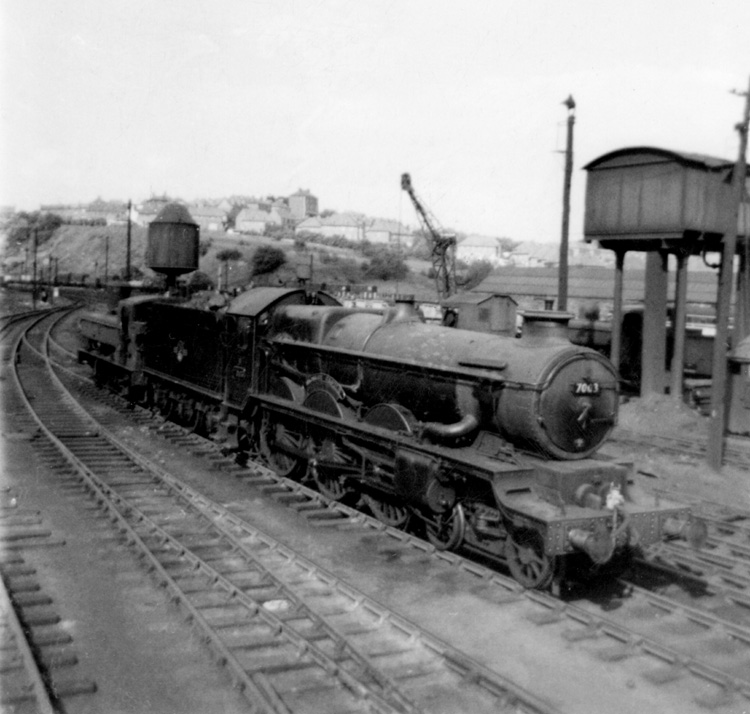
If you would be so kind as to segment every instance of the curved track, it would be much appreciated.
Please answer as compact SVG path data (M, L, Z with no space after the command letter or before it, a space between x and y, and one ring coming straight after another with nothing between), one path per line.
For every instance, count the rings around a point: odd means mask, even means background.
M550 706L377 603L211 501L126 447L78 406L50 368L45 356L49 332L35 327L20 348L16 379L40 428L59 455L60 466L77 473L131 544L139 549L161 585L178 601L253 705L265 711L511 711L550 712Z
M541 593L523 591L511 580L456 555L436 552L429 544L376 522L359 512L337 503L329 503L319 494L298 483L282 478L254 463L244 469L220 454L217 447L170 423L156 423L146 411L135 408L139 420L173 441L190 447L193 451L233 469L246 480L259 484L264 491L318 522L345 529L361 527L377 530L383 538L398 542L402 547L418 549L484 580L496 599L517 611L517 617L549 630L557 629L566 641L604 661L622 663L639 661L637 668L646 680L660 687L680 688L688 681L695 681L693 700L707 707L744 707L750 699L750 624L746 618L745 597L737 582L713 582L698 570L692 571L684 565L688 557L704 563L711 560L711 552L696 553L669 545L650 553L639 567L652 569L651 577L610 584L605 590L595 593L568 593L560 600ZM120 409L133 409L121 403ZM658 577L652 572L658 565Z

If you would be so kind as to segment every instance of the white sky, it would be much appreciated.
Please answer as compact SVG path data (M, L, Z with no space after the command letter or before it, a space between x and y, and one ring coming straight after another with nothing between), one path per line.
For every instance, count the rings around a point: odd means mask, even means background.
M570 240L582 238L585 164L604 153L627 146L650 145L736 159L743 101L729 90L746 91L750 74L750 0L543 0L319 0L54 0L2 0L0 15L2 38L0 101L0 203L34 211L41 203L86 202L99 198L141 201L156 192L189 200L237 194L284 196L306 187L319 197L321 209L352 210L417 225L414 209L400 187L400 173L409 172L416 190L444 227L523 240L560 241L566 112L561 102L571 93L577 104Z

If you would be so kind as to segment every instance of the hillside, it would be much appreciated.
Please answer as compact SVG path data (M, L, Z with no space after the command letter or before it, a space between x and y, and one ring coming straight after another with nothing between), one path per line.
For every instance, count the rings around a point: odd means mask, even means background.
M259 236L233 235L218 232L201 234L202 254L199 259L199 270L216 282L221 264L216 255L225 249L236 249L243 255L241 260L228 262L229 287L241 287L250 283L250 262L258 246L269 245L281 248L286 256L288 264L267 279L274 284L296 284L299 274L309 275L311 260L313 280L316 284L325 283L329 286L363 283L358 268L367 260L359 251L309 243L300 250L291 239L276 240ZM87 276L87 281L104 280L105 272L110 279L123 277L125 267L127 236L126 226L64 226L57 230L51 239L38 247L37 260L39 274L46 270L48 258L56 259L58 274L63 281L69 274ZM410 273L406 280L397 282L367 281L367 285L376 285L378 292L395 292L413 294L420 300L433 300L435 296L433 281L424 276L430 266L429 261L406 260ZM145 267L147 228L131 226L131 266L146 277L154 277L154 273ZM31 256L25 266L26 246L6 246L2 256L6 274L31 273Z

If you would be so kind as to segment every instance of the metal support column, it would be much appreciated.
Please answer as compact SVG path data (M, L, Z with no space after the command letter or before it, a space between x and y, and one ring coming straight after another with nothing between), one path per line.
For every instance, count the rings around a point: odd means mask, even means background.
M663 395L666 384L666 342L668 269L667 264L667 254L661 251L647 252L644 304L642 358L641 393L644 397L652 394Z
M621 360L622 330L623 312L623 290L624 264L626 251L619 249L615 251L616 259L612 322L611 337L610 359L616 370L619 372Z
M671 382L670 391L672 398L676 401L682 401L684 364L686 336L687 309L688 255L682 251L678 251L676 255L677 267L675 293L675 311L673 325L674 342L673 347L673 355L671 363Z

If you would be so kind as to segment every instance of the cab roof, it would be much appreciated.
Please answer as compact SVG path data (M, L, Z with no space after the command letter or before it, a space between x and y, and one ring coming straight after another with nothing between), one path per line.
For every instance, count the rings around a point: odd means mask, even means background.
M225 314L256 317L279 303L307 304L307 292L304 288L256 287L241 294L232 300L227 309ZM339 301L326 293L319 291L315 293L322 304L333 305L340 305Z

